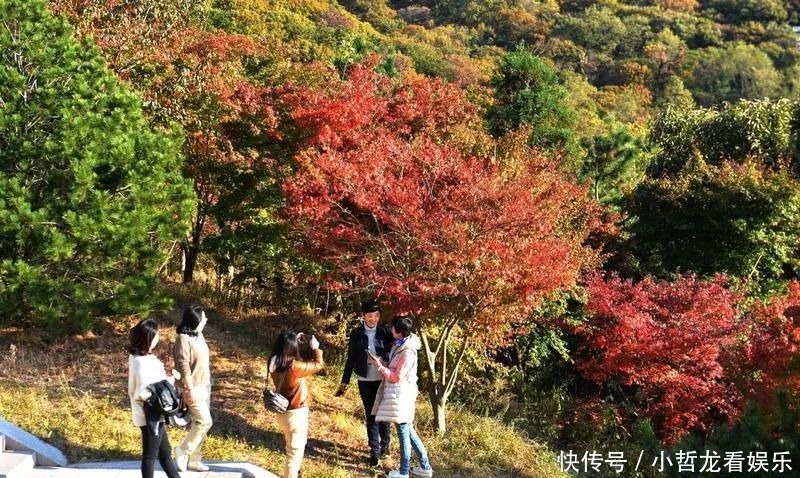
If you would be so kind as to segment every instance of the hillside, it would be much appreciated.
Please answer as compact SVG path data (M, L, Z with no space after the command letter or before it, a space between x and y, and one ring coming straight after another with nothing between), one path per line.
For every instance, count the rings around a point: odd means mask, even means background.
M272 471L281 470L283 438L271 415L263 409L259 398L263 383L265 356L276 331L284 328L318 330L329 361L327 371L312 381L312 390L316 403L312 410L309 441L304 468L305 477L369 477L377 475L366 467L364 447L366 434L358 417L361 407L357 394L351 389L342 399L333 396L341 374L341 328L335 321L321 317L288 317L255 312L235 314L225 308L211 309L206 335L212 352L212 368L215 384L212 407L214 425L204 451L209 459L250 461ZM22 330L0 329L0 416L18 424L65 451L71 461L95 461L109 459L135 459L139 452L139 432L130 422L126 391L126 328L122 326L111 326L100 334L72 338L48 345ZM451 427L446 437L432 437L430 407L419 398L418 427L428 446L438 477L494 477L549 478L561 476L552 452L518 435L515 431L488 419L474 416L453 406L450 417ZM163 337L157 352L169 367L172 361L169 355L174 338L175 313L160 319ZM173 429L173 442L177 442L182 433ZM178 302L188 299L184 294Z
M192 289L215 311L209 331L218 381L212 458L250 459L275 470L280 464L280 436L259 402L265 353L276 331L288 326L318 333L329 352L330 372L313 381L318 400L307 472L313 476L359 476L363 434L356 395L335 399L346 319L328 314L352 310L364 296L379 297L388 314L410 311L425 339L421 374L435 407L420 402L420 426L438 470L448 476L554 476L557 450L644 453L649 457L693 451L800 453L800 190L800 53L795 32L798 2L769 0L436 0L5 0L0 7L7 28L0 30L0 340L0 412L68 450L74 460L136 456L138 439L125 410L125 332L134 320L193 300ZM662 478L659 470L628 470L623 477ZM325 316L285 314L297 310L326 312ZM161 349L167 359L171 331Z
M490 86L501 56L521 45L552 63L569 93L569 104L579 112L576 134L585 138L611 131L620 124L643 134L653 113L668 105L691 105L712 106L739 99L798 98L800 88L797 81L800 53L792 26L799 23L797 2L769 0L541 1L519 0L393 0L319 0L309 1L269 0L212 0L204 2L181 1L165 7L149 0L137 6L104 7L101 3L72 0L50 0L53 10L65 13L82 34L92 35L105 51L113 69L147 97L156 84L148 80L158 72L145 67L165 53L158 51L158 44L178 45L168 38L173 30L198 29L244 35L269 48L265 60L251 66L259 80L277 84L287 81L315 81L306 67L313 63L344 69L374 52L386 57L389 72L412 70L425 75L442 78L471 90L481 102L491 102ZM137 31L140 35L116 36L118 28ZM162 107L157 100L151 106L156 114Z

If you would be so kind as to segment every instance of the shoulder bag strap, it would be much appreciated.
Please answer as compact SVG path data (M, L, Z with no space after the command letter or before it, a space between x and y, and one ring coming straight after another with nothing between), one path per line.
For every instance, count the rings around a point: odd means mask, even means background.
M276 391L280 393L280 391L284 382L284 378L285 379L288 372L284 372L281 376L280 380L279 381L278 387Z
M283 372L280 377L279 382L275 391L279 393L288 372ZM271 373L272 358L268 363L268 371L267 382L268 388L269 388L271 376L272 371ZM277 371L277 366L276 368L276 373Z

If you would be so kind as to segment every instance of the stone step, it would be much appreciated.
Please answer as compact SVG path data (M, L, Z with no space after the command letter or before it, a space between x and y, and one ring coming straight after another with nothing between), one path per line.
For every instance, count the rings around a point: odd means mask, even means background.
M252 464L244 462L204 461L212 469L208 472L180 472L181 478L279 478L278 476L264 469ZM106 472L105 478L140 478L140 471L141 462L137 460L127 460L125 461L90 462L84 462L73 465L68 468L91 471L102 470ZM86 474L86 478L100 478L99 476ZM156 471L156 476L166 476L160 471ZM73 475L63 475L68 478L72 478ZM158 463L155 467L160 470ZM54 475L60 478L62 475ZM74 475L82 477L85 475ZM43 478L38 476L35 478Z
M35 453L36 464L50 466L65 466L69 463L65 455L59 450L31 434L11 423L4 420L0 419L0 434L5 436L4 443L5 450L24 451Z
M0 456L0 478L27 478L35 465L35 454L30 452L12 451L4 451Z
M140 470L125 469L90 469L70 468L40 467L29 471L24 478L141 478L141 474ZM242 478L242 472L230 472L210 471L208 472L180 472L181 478ZM153 478L166 478L167 475L162 471L156 470Z

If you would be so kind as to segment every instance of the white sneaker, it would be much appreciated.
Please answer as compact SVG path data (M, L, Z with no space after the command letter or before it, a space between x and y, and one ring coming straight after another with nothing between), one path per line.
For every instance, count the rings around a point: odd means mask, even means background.
M188 469L192 471L205 472L210 470L210 468L206 465L200 461L196 461L192 462L188 462Z
M418 466L416 466L411 470L411 474L413 475L425 477L431 477L433 476L433 472L432 468L424 469Z
M176 446L174 449L176 466L178 470L183 472L187 471L189 457L182 450L180 446Z
M387 474L388 478L409 478L409 474L403 474L398 470L392 470Z

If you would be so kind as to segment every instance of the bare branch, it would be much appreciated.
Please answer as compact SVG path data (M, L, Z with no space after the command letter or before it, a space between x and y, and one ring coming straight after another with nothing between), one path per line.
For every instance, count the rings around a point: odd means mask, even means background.
M424 331L420 331L420 334L423 346L423 350L426 356L426 364L431 377L432 382L435 383L436 382L435 359L435 354L432 354L429 342L427 336Z
M456 324L460 318L457 316L452 317L446 322L442 331L440 334L434 354L434 356L438 356L441 350L442 345L445 341L445 337L448 331L452 329Z
M444 392L443 397L444 398L448 397L455 385L458 375L459 368L462 362L466 352L469 341L469 338L465 337L462 343L453 371L447 381L447 385Z
M446 385L447 369L447 362L448 358L447 347L450 341L454 327L448 328L444 337L442 340L443 351L442 356L442 366L440 376L440 382L443 387Z

